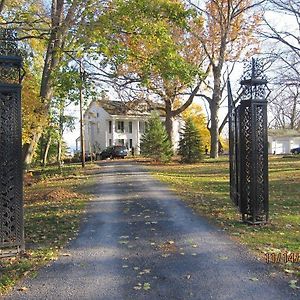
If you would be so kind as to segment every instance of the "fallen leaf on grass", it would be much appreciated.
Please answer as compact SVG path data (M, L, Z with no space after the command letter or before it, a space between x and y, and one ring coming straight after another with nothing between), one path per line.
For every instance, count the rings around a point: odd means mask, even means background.
M123 265L122 268L128 268L128 265Z
M289 282L289 286L294 289L300 289L300 287L296 285L296 284L298 280L292 280L290 281Z
M285 272L289 274L294 274L295 272L295 271L287 269L284 269Z
M144 291L145 289L146 291L151 289L150 283L146 283L148 282L144 283L143 287Z
M63 256L68 257L72 255L69 253L62 253L61 256Z
M17 290L20 291L27 291L28 289L28 288L24 286L22 287L21 287Z

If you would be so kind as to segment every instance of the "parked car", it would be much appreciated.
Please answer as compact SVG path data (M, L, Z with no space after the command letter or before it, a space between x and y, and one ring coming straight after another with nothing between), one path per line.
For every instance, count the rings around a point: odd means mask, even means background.
M108 147L101 152L99 156L101 160L103 160L109 158L123 158L123 160L126 155L127 157L128 152L125 146L111 146L113 147Z
M300 154L300 147L295 148L291 149L291 151L289 151L293 154Z

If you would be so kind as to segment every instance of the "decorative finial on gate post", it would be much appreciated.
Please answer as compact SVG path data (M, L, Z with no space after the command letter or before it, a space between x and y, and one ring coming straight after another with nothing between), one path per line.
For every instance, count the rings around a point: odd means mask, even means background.
M23 67L21 51L18 49L17 35L16 31L11 29L0 29L0 83L17 84L21 84L23 78L25 74Z
M242 87L242 100L258 100L265 101L267 97L266 96L266 90L268 90L267 85L268 82L264 73L264 67L263 60L256 58L252 58L250 62L246 62L244 66L244 73L240 83Z

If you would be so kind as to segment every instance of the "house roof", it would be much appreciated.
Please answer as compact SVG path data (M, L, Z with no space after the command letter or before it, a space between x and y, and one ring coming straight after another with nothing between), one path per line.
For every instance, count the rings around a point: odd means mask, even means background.
M96 100L95 102L101 107L108 113L111 115L118 115L139 116L148 115L154 110L160 110L160 112L162 112L161 107L157 103L145 101L131 101L127 102L112 100Z
M268 135L271 137L300 137L300 131L295 130L291 129L271 129L268 131Z

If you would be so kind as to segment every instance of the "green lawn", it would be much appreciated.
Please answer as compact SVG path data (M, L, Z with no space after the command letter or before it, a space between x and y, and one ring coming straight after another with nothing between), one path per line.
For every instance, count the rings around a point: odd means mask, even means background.
M298 261L294 263L289 262L285 264L283 257L276 256L276 263L279 267L283 267L287 273L293 273L300 276L300 258L297 258L300 253L300 158L292 158L270 157L269 164L270 213L270 220L269 224L262 226L251 226L243 224L240 220L240 215L229 198L229 181L228 158L223 158L216 160L206 159L201 163L190 165L174 163L166 165L146 165L158 179L166 183L178 194L196 211L201 215L205 216L210 220L220 226L241 243L245 244L264 260L266 257L266 253L274 253L284 255L287 253L294 253L294 258L289 260Z
M35 276L37 268L48 263L57 258L60 250L63 255L64 251L62 250L69 240L75 237L79 227L80 218L87 200L88 196L82 193L80 189L88 180L84 173L80 170L80 165L72 165L68 166L64 166L62 170L58 170L57 167L48 167L44 170L38 169L32 171L33 176L26 174L25 179L24 198L26 251L22 256L0 259L0 295L4 294L15 284L17 280L24 276Z

